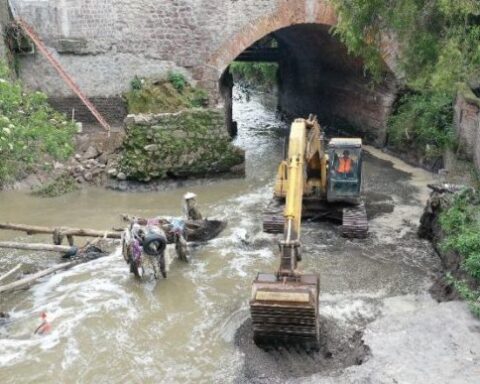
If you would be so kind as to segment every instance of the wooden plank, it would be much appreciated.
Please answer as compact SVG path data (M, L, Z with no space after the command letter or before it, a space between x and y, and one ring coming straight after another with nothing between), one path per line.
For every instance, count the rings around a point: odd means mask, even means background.
M6 285L0 286L0 293L21 289L29 286L41 278L56 272L56 271L63 270L70 268L82 262L82 259L73 261L57 265L47 269L42 270L25 278Z
M37 243L30 243L10 242L4 241L6 242L0 242L0 248L14 249L31 250L35 251L54 252L66 253L72 250L71 246L54 245Z
M0 281L2 281L6 279L12 275L16 272L22 267L22 263L20 263L12 269L6 273L4 275L0 276Z
M29 235L36 234L52 234L58 231L60 235L69 236L96 237L104 237L112 239L121 239L121 233L112 231L105 231L90 229L81 228L61 227L56 228L50 227L37 226L21 224L7 223L0 223L0 229L8 230L21 231L25 232Z

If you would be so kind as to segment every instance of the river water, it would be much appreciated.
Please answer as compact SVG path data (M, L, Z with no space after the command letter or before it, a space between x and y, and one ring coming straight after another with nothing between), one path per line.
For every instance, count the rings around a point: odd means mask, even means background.
M246 179L211 180L153 193L125 193L96 189L88 189L52 199L45 199L18 192L0 192L0 220L41 225L64 225L105 229L119 225L119 214L126 213L142 216L181 215L181 196L188 190L196 191L202 212L208 216L228 219L230 225L216 240L192 247L192 262L188 265L176 260L172 249L168 250L170 262L168 279L156 281L152 278L142 282L135 280L118 252L45 279L28 290L0 297L0 310L10 312L10 321L0 328L0 383L230 383L241 382L410 383L416 381L427 383L477 383L480 376L480 326L462 302L436 304L426 292L440 265L429 243L418 239L415 232L427 194L426 184L433 180L429 173L409 166L372 148L368 148L365 164L365 187L371 234L368 240L345 240L338 235L338 227L329 223L305 223L303 227L304 271L317 271L321 276L321 315L325 322L334 323L335 337L342 339L346 346L364 339L366 356L355 364L342 364L343 355L331 345L333 363L320 368L313 363L298 362L290 355L274 358L250 345L240 345L237 329L248 319L248 300L251 283L257 271L273 271L277 265L275 236L261 234L262 209L269 203L276 167L282 155L287 126L276 117L272 102L256 96L249 101L235 102L234 115L239 124L239 135L234 142L247 151ZM2 273L22 261L26 271L58 263L58 256L20 251L0 251ZM48 313L53 329L48 336L32 336L42 310ZM26 236L3 232L0 239L26 240ZM46 236L34 236L37 240L50 241Z

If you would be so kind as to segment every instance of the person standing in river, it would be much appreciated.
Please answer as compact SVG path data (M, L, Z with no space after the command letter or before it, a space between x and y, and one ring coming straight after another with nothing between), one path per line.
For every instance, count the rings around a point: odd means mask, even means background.
M196 206L196 199L197 195L195 193L189 192L184 195L185 206L184 204L187 220L201 220L204 218L203 217L199 210Z
M46 312L42 312L40 317L41 319L41 324L35 329L34 334L37 335L44 335L50 333L51 329L51 325L49 321L47 320L47 316Z

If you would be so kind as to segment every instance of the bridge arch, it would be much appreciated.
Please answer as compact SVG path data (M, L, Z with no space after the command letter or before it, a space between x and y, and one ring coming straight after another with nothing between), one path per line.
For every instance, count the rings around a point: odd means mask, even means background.
M310 113L317 113L325 124L339 124L352 127L371 142L381 145L386 141L386 122L396 96L397 89L396 72L397 52L394 42L385 34L380 47L385 66L384 81L373 88L365 76L363 65L361 60L350 55L344 45L330 33L331 27L335 25L337 20L333 7L326 1L307 1L284 1L273 14L266 15L249 24L230 37L208 57L207 66L209 74L204 74L203 79L215 83L225 106L227 126L231 127L232 113L231 88L233 84L228 72L228 66L242 55L244 51L266 36L273 36L278 43L283 54L279 62L279 106L282 111L291 116L301 116Z

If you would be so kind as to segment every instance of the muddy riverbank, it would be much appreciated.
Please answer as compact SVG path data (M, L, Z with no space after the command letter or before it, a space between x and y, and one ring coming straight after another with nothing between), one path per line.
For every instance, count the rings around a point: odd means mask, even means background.
M170 261L168 279L141 283L133 279L119 253L58 274L23 292L0 298L1 311L9 311L10 320L0 333L0 382L49 382L53 371L58 382L224 383L455 383L475 383L478 376L480 335L478 323L462 302L436 303L427 293L433 277L441 268L440 262L429 242L416 236L419 219L428 195L426 184L433 180L431 173L410 166L370 147L365 162L365 191L371 231L367 240L346 240L340 237L338 227L330 223L305 223L303 228L304 270L320 272L321 278L320 311L324 326L324 347L321 354L312 358L293 351L263 352L251 344L248 307L251 282L258 271L274 271L277 265L276 237L261 233L262 212L271 198L273 178L282 153L287 127L275 117L274 109L254 98L248 103L236 103L234 112L239 123L239 135L234 143L246 151L246 178L212 181L156 192L126 193L90 188L47 200L16 192L0 192L1 220L43 225L56 224L104 229L118 224L118 215L125 212L142 216L179 216L181 211L181 195L191 188L197 193L201 210L208 216L228 219L229 225L218 239L192 247L192 262L188 265ZM21 261L33 267L51 265L57 256L0 251L3 271ZM47 337L32 337L32 330L37 326L39 313L45 310L50 314L53 330ZM0 237L11 239L19 234L1 233Z

